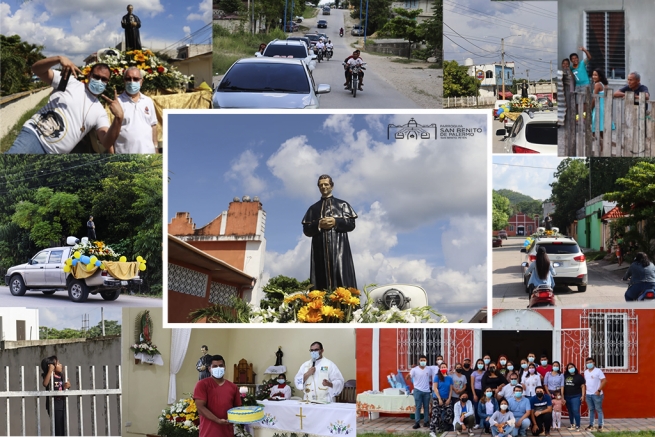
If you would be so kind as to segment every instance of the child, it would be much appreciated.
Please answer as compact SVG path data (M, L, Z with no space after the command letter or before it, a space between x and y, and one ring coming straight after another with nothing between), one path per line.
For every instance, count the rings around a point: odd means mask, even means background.
M562 403L561 394L557 393L556 397L552 399L552 405L553 413L552 411L553 427L555 429L559 429L561 425Z
M52 356L42 360L41 367L42 368L43 386L48 390L50 390L51 381L55 391L62 391L70 388L70 383L64 380L62 376L63 365L58 360L56 356ZM66 436L65 423L65 398L62 396L54 396L55 431L55 436ZM49 415L51 414L50 409L50 398L46 396L46 409Z
M500 401L499 410L493 413L489 421L492 433L494 437L507 437L511 436L513 431L515 428L515 418L513 414L509 409L508 401L504 398Z

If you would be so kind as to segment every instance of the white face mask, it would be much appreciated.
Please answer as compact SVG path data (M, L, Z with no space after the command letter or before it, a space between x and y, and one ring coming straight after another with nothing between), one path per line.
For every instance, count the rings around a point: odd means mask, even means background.
M509 405L503 404L501 404L500 407L501 410L507 410L508 406Z
M316 361L317 360L318 360L320 356L320 352L318 351L311 351L310 353L312 360Z
M443 362L443 360L438 360L436 361L437 365L441 365Z
M220 379L224 376L225 370L225 369L221 367L216 367L218 368L212 368L211 371L213 377L219 379Z

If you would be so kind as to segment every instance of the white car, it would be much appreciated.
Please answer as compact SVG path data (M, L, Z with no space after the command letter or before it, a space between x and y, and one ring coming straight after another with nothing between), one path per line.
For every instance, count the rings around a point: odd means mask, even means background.
M254 55L258 57L289 58L302 59L311 71L316 67L316 55L306 45L303 41L293 40L281 40L275 39L269 43L262 54L258 52Z
M547 235L543 232L543 228L539 228L539 233L532 236L534 242L526 248L522 248L520 252L525 253L525 258L522 264L523 280L526 287L530 278L525 273L530 263L536 260L537 251L541 246L545 249L556 273L554 277L556 285L576 285L579 292L585 292L588 284L588 273L585 255L582 252L576 241L571 237L567 237L557 233L551 235Z
M526 109L519 116L510 129L505 128L496 130L496 136L503 136L504 148L505 153L538 153L552 155L557 155L557 113L553 110L531 109Z

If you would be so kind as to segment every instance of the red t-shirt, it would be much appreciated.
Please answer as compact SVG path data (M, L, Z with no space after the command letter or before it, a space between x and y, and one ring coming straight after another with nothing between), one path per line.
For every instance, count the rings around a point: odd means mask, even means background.
M546 367L539 365L536 367L536 371L541 375L542 381L547 373L552 372L552 365L550 364L549 363Z
M218 419L227 419L227 413L229 409L242 405L240 394L236 385L226 379L222 386L216 382L213 377L209 377L197 382L193 395L194 400L202 400L206 401L206 406ZM233 424L219 424L200 415L199 437L234 437L234 433Z

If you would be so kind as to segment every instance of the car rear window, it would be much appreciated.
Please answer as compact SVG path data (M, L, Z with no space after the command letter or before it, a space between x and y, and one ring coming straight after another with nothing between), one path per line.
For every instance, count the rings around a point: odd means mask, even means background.
M309 34L311 35L304 35L311 41L317 41L319 40L319 36L317 35Z
M295 65L285 64L259 63L243 63L239 64L235 64L227 73L218 87L218 91L227 92L270 92L274 91L292 93L303 93L307 94L310 90L306 72L304 66L300 64Z
M276 57L299 58L303 58L307 57L307 53L305 47L300 45L269 45L265 50L263 55L267 57Z
M541 243L537 248L541 247L545 248L546 252L549 254L574 254L580 252L578 245L574 243L573 244L569 243L556 244L548 243Z
M557 125L553 122L543 123L533 122L527 124L525 128L526 139L529 143L547 145L557 145Z

